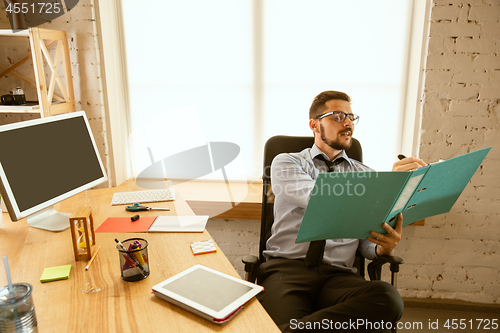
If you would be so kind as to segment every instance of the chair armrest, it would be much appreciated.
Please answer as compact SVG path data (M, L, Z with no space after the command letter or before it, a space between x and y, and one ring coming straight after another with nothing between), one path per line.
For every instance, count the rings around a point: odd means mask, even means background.
M381 269L384 264L389 263L390 265L390 270L394 276L399 270L399 265L403 264L403 259L399 257L395 256L388 255L384 255L378 257L368 264L368 274L371 280L381 280Z
M246 273L245 276L245 280L249 281L250 282L255 282L258 267L260 266L259 258L253 255L247 255L242 258L242 262L245 264L244 269Z

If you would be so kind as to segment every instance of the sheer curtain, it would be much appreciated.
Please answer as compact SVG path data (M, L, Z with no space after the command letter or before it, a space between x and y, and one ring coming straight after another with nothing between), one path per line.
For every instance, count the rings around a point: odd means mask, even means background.
M392 0L370 1L300 0L190 0L150 0L147 7L131 0L122 0L132 129L131 144L134 174L156 161L210 142L223 141L235 143L241 148L238 157L226 167L231 179L259 179L261 174L263 145L269 137L277 134L296 135L312 135L308 125L308 110L313 98L323 90L340 90L351 94L353 112L361 116L353 135L363 144L365 164L379 170L389 170L398 152L407 61L410 1ZM203 178L221 179L223 175L217 169Z

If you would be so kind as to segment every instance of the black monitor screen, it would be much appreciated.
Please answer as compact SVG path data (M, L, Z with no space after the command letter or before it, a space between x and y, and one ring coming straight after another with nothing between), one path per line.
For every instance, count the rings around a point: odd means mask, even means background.
M106 178L87 125L84 112L79 116L39 123L25 127L16 128L4 131L0 130L0 162L16 203L21 213L29 209L65 194L100 179Z

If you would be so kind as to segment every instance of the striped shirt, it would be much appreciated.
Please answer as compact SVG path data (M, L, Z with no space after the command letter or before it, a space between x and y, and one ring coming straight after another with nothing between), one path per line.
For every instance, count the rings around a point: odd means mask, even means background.
M267 248L264 252L265 257L280 257L292 259L304 259L310 243L295 243L298 231L316 179L319 173L328 172L328 165L317 156L322 155L327 159L329 158L314 144L313 147L305 149L299 153L286 153L276 156L271 165L271 181L273 192L275 196L274 213L275 221L272 227L272 234L267 243ZM358 248L363 256L369 259L376 258L375 244L365 239L330 239L326 241L323 262L340 268L355 272L356 270L353 266L356 252ZM357 161L349 158L343 150L333 162L339 159L344 158L339 164L335 165L334 172L361 171L372 171L372 169Z

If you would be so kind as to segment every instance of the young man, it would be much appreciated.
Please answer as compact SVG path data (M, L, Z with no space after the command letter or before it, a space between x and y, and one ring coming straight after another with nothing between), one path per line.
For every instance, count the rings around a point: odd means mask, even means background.
M259 267L258 283L266 288L258 297L264 307L283 332L305 331L345 331L370 332L382 327L387 332L402 315L403 302L397 290L391 285L382 281L367 281L357 275L353 265L357 249L369 260L381 255L390 255L401 238L403 217L399 213L394 229L387 224L382 224L387 234L383 235L372 231L369 239L330 239L325 242L295 243L296 236L316 179L319 172L365 171L373 170L359 162L348 158L345 152L351 145L354 126L359 118L352 113L349 95L335 91L324 91L314 99L309 112L309 126L314 134L315 142L312 148L308 148L299 153L281 154L274 159L271 168L271 179L275 200L274 212L275 220L265 253L267 261ZM421 159L406 158L395 163L392 170L411 170L426 165ZM333 214L331 223L347 223L347 221L336 221Z

